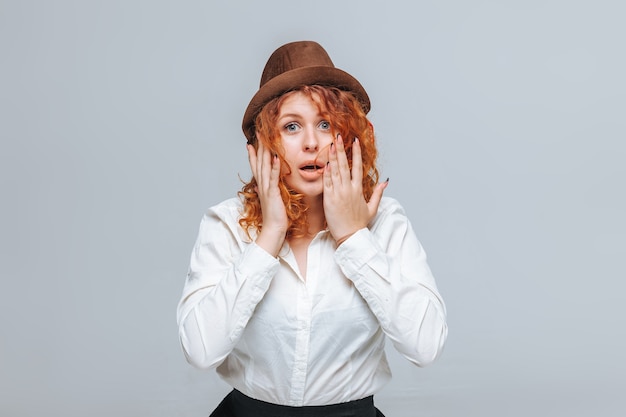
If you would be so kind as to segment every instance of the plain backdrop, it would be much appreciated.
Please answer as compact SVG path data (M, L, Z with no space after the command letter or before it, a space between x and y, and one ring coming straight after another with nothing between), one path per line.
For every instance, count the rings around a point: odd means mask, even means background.
M448 308L450 333L445 352L436 364L420 370L389 349L394 379L375 400L388 417L625 416L626 283L626 109L625 4L620 1L533 0L349 1L276 1L0 0L0 275L0 416L206 416L229 389L212 371L197 371L185 362L178 343L175 312L201 216L208 207L234 195L249 176L241 118L270 52L285 42L308 39L322 43L337 65L362 82L372 99L371 117L379 140L381 173L391 181L386 193L402 202L425 249Z

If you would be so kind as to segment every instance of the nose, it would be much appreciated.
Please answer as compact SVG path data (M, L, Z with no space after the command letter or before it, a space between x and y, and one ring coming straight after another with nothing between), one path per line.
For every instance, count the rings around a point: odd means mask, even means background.
M304 138L303 146L306 151L315 151L319 150L319 140L317 132L314 131L316 130L309 130L306 134Z

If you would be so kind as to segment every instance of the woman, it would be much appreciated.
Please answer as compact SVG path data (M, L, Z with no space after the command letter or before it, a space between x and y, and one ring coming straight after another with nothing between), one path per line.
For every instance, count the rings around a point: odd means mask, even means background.
M447 334L445 309L422 249L401 206L395 200L381 196L389 181L379 183L373 127L366 117L370 107L369 98L358 80L335 67L324 49L315 42L294 42L282 46L270 56L263 73L260 88L245 111L243 126L253 178L236 197L210 208L203 218L178 312L181 345L188 361L198 368L216 368L220 376L234 388L211 416L259 417L270 416L370 416L383 415L374 407L372 395L380 390L391 377L384 351L384 341L387 336L399 352L419 367L431 363L440 354Z

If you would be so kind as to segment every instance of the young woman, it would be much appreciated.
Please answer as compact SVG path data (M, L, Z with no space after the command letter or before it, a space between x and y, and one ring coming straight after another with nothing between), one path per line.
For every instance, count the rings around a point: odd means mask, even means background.
M435 360L441 352L447 333L445 306L437 290L423 250L402 207L396 200L381 196L389 181L380 182L376 164L377 150L372 126L365 115L371 106L367 94L357 79L335 67L321 45L309 41L285 44L271 55L263 72L260 88L244 113L243 128L253 177L236 197L213 207L203 216L178 312L181 345L188 361L198 368L216 368L220 376L234 388L211 415L242 417L287 416L382 416L373 403L373 397L391 377L384 351L385 338L389 338L398 351L417 366L424 366Z

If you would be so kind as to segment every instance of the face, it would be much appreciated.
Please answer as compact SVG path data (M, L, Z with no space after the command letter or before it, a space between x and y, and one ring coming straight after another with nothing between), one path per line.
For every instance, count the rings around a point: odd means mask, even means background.
M317 197L323 194L323 171L328 159L328 148L333 139L330 122L320 115L316 103L303 93L297 92L288 97L281 105L277 122L277 126L280 133L283 147L285 152L284 156L289 166L290 173L285 176L286 183L296 191L308 197Z

